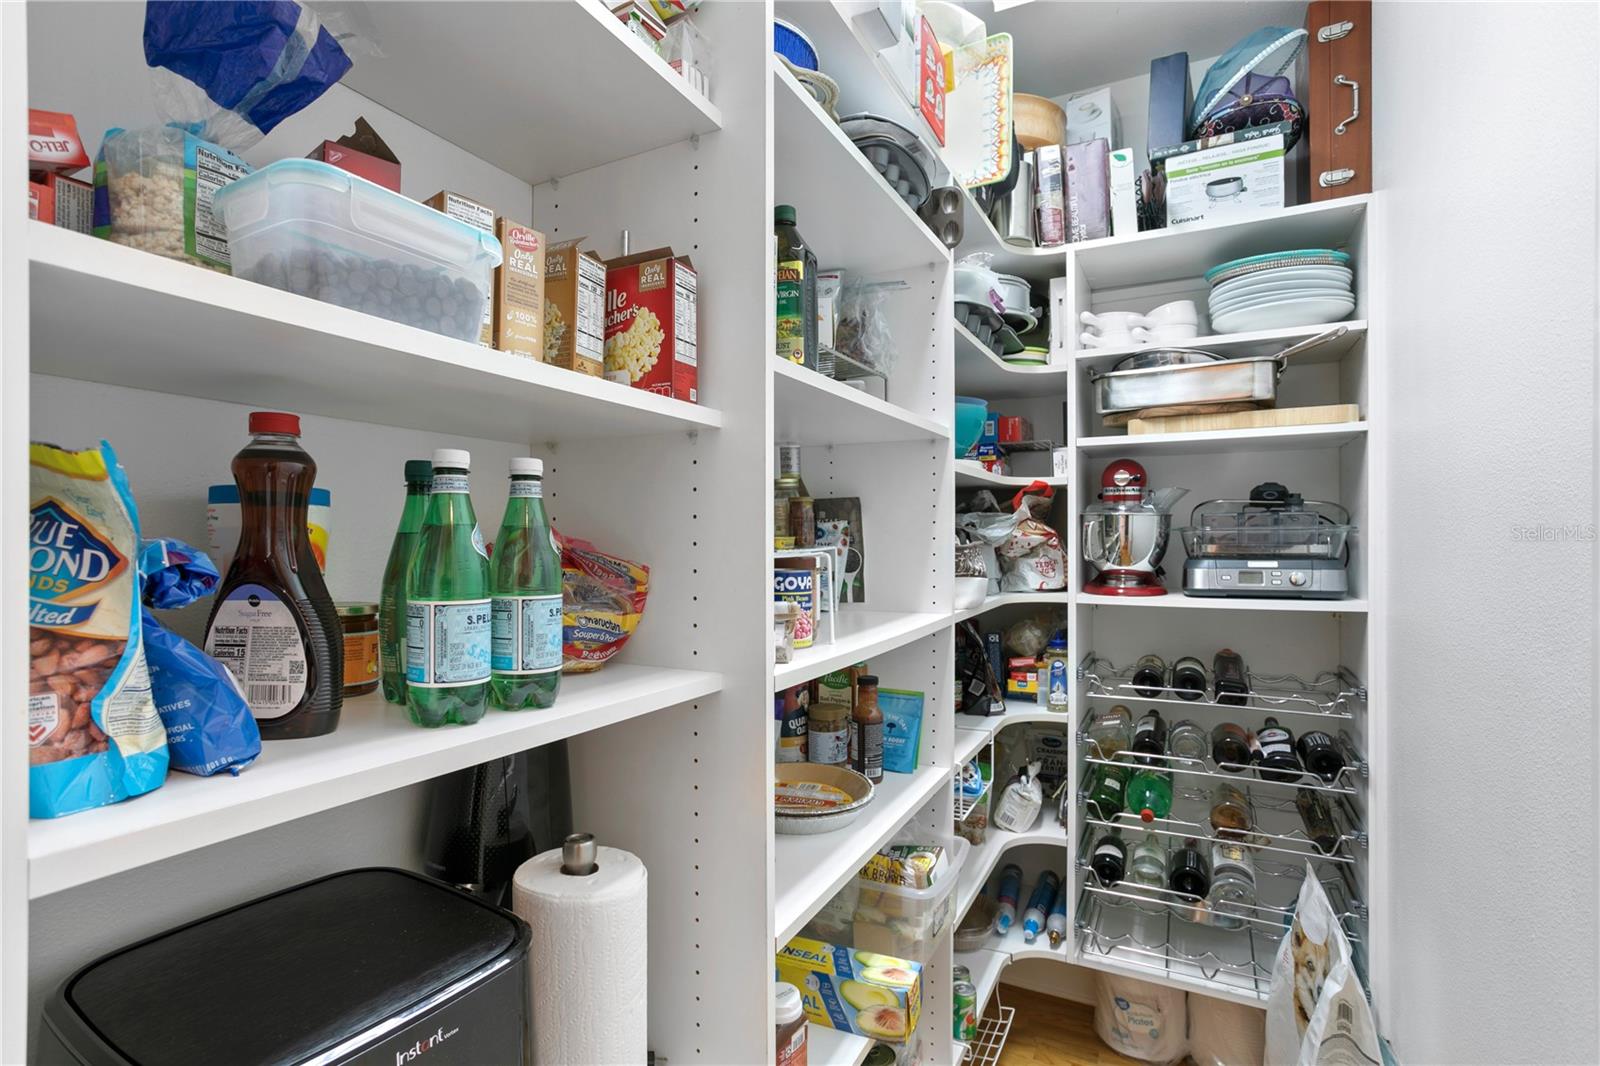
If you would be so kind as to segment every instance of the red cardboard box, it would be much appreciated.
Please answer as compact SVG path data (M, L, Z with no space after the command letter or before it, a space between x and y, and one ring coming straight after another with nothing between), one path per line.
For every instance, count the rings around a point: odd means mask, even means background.
M93 187L88 183L56 173L36 175L42 180L29 182L29 218L38 220L86 235L92 232L93 210Z
M70 114L29 109L29 175L42 175L46 173L70 174L89 165L89 160L78 133L74 117Z
M669 247L607 261L606 265L605 378L691 402L698 402L697 335L697 276L688 257L675 257Z
M327 139L307 157L340 168L397 193L401 191L401 168L399 163L385 160Z

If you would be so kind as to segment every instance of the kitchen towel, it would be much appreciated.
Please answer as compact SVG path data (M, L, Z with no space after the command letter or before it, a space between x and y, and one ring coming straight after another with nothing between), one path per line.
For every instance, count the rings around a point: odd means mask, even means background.
M597 849L595 873L575 875L562 872L562 850L558 847L531 858L516 870L513 885L513 909L533 930L528 959L531 995L532 1063L536 1066L638 1064L647 1061L647 871L639 858L627 851L602 846Z

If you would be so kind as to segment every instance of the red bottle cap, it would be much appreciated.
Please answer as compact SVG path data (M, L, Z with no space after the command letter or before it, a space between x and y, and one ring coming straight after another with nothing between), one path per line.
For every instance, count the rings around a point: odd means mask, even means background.
M1140 811L1140 818L1147 823L1154 821L1154 813L1152 809L1148 808L1145 808Z
M249 413L248 430L251 434L283 434L300 436L300 421L298 415L280 412L257 411Z

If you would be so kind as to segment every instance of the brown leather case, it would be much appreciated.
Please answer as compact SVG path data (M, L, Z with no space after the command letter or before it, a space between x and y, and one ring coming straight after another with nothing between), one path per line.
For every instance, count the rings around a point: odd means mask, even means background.
M1307 123L1310 169L1309 194L1312 202L1369 192L1372 188L1370 107L1372 102L1371 69L1371 0L1314 0L1307 7L1308 54Z

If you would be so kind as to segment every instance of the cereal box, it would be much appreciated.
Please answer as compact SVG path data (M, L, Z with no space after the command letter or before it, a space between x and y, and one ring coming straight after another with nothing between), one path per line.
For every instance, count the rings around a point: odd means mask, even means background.
M593 376L603 376L605 327L606 269L605 262L593 253L580 251L581 237L548 246L546 254L544 348L545 362Z
M605 378L691 402L698 402L697 337L697 277L688 257L675 257L667 247L608 261L604 354Z
M502 264L495 269L492 298L494 347L501 351L542 360L544 352L545 257L545 238L539 231L502 217L496 221L495 233L501 244L504 256Z
M921 964L900 958L838 946L819 940L796 936L775 956L779 980L793 985L800 990L803 1009L809 1021L833 1029L898 1043L916 1030L921 1008Z

